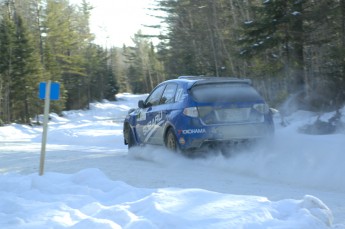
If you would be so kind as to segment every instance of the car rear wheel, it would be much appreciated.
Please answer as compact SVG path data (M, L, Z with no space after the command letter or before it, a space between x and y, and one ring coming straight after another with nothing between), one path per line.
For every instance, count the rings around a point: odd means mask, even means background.
M166 136L165 140L165 144L168 149L173 151L176 152L178 148L177 145L177 141L174 133L172 129L170 128L167 133Z

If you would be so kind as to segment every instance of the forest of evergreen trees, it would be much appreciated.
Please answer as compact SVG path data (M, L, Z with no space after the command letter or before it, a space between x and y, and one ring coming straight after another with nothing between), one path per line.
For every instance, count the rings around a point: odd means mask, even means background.
M159 82L182 75L205 75L217 77L228 76L252 79L255 85L273 106L277 106L291 95L295 95L301 109L324 111L331 109L339 109L345 103L345 0L156 0L156 5L150 9L150 14L161 15L161 25L148 25L161 30L161 34L157 36L160 42L154 46L150 40L151 34L133 33L133 46L105 48L93 43L94 35L90 32L89 21L93 7L85 0L79 5L73 5L67 0L0 0L0 125L13 122L24 123L31 123L33 118L43 111L43 102L38 99L38 84L43 81L52 80L61 84L61 99L52 103L51 108L52 112L60 113L66 109L87 109L90 102L104 99L113 100L115 94L120 92L147 93Z

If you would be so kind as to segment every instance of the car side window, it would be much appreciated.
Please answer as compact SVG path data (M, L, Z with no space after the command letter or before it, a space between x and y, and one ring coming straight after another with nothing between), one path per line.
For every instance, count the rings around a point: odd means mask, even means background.
M174 103L175 101L175 95L177 87L177 84L168 84L166 87L162 96L160 104L165 104Z
M149 96L146 100L145 105L146 103L146 107L155 106L159 104L161 99L162 94L166 86L167 85L162 85L158 87L149 95Z

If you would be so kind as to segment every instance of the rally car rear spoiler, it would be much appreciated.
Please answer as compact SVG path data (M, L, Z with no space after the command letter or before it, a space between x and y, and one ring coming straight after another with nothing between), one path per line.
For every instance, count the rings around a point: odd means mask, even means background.
M181 76L177 78L180 79L199 80L194 83L194 85L197 85L209 83L240 83L252 85L252 81L249 79L243 79L232 77L220 77L202 76Z

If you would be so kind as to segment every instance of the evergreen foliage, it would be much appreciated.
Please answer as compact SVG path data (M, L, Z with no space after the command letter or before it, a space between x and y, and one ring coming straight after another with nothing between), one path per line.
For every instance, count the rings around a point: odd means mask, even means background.
M90 33L89 20L92 7L84 0L80 6L71 5L68 0L7 0L0 3L0 119L2 124L13 122L31 123L31 119L43 112L43 101L38 100L38 86L40 82L48 80L59 82L61 86L61 96L59 101L51 101L51 111L59 113L64 109L79 109L88 108L89 102L106 99L114 99L118 88L117 77L123 78L123 74L114 75L116 71L111 62L111 57L107 50L93 43L94 35Z
M11 87L10 97L11 111L12 119L23 123L30 123L30 118L37 114L38 107L37 98L38 90L37 85L42 79L41 65L40 65L38 53L35 51L31 37L26 28L21 17L19 16L14 18L16 26L15 36L14 38L12 54L13 55L11 80L10 89Z
M133 35L133 46L113 47L107 48L94 44L94 35L90 32L89 21L93 7L85 0L79 5L73 5L67 0L2 0L0 4L0 125L15 122L30 123L32 118L43 111L43 102L37 98L39 82L50 80L61 83L61 99L51 103L51 110L60 114L63 109L87 109L90 102L116 99L115 94L120 92L147 93L163 80L183 75L207 75L216 77L229 76L251 78L255 85L273 106L277 106L290 95L299 101L298 108L320 110L338 109L345 104L345 0L242 0L155 0L156 6L152 8L153 15L155 11L165 12L165 16L156 16L162 20L162 25L149 25L153 28L166 28L159 36L160 44L153 45L150 39L152 35L144 34L140 31Z
M174 76L188 74L199 75L247 77L253 79L254 83L273 105L277 106L290 95L294 95L298 103L296 108L321 110L338 108L345 103L345 64L344 60L345 32L345 0L324 0L320 1L304 0L253 0L249 1L225 0L157 0L156 10L163 10L166 14L164 21L167 27L167 33L163 36L157 36L163 40L158 47L159 60L164 61L166 71L169 76Z
M134 47L123 47L123 53L125 57L125 61L128 65L127 75L129 83L133 93L147 93L151 91L157 84L163 81L166 77L164 70L163 64L160 62L152 44L142 34L139 30L138 33L134 35L133 41L134 43Z

